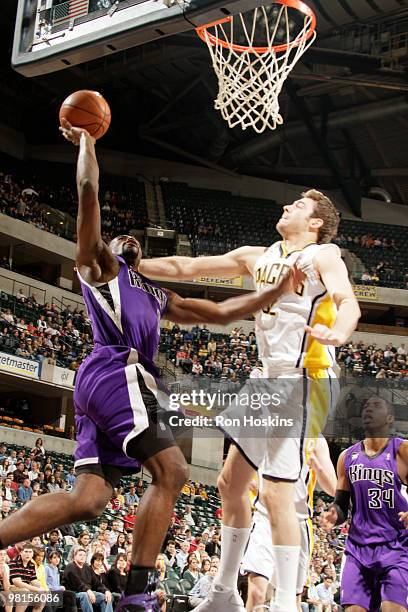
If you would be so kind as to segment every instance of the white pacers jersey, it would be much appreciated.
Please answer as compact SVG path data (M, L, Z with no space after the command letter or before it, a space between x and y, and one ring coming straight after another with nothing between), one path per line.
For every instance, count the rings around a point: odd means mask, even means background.
M257 290L269 285L276 285L287 271L295 263L307 274L307 278L298 288L297 292L283 295L272 305L266 307L256 315L256 334L259 356L263 362L266 377L272 376L270 371L297 368L320 369L332 368L335 363L335 347L325 346L310 338L305 332L305 325L313 326L318 323L332 327L336 318L336 308L323 283L313 267L313 261L317 253L325 249L340 249L334 244L309 244L301 251L287 252L284 241L273 244L257 261L254 268L254 278Z

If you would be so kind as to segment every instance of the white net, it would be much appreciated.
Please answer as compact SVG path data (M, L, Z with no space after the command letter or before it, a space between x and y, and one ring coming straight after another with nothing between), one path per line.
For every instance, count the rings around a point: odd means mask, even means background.
M200 35L207 44L211 54L213 66L218 79L219 92L214 104L231 128L240 125L244 130L250 127L260 134L269 128L273 130L284 122L280 113L279 96L286 78L296 63L315 40L316 34L312 25L313 17L284 5L274 4L268 7L264 6L256 8L250 13L241 13L201 29Z

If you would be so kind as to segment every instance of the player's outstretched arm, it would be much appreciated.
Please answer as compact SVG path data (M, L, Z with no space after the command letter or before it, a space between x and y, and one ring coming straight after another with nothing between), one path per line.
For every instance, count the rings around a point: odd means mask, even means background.
M337 479L336 472L331 459L328 445L326 440L322 435L317 440L315 449L312 452L308 462L309 466L315 473L319 484L323 491L332 497L335 496L337 484Z
M320 520L320 526L327 531L330 531L334 526L343 524L347 520L350 502L350 491L345 469L345 451L343 451L339 457L337 465L337 483L334 503L330 506L329 510L321 515Z
M400 475L402 482L408 482L408 441L404 441L400 446L398 450L398 463L401 464L401 468L403 473ZM399 512L399 519L404 525L407 530L408 528L408 511L404 512ZM400 464L399 467L400 470Z
M95 149L95 141L86 130L72 126L67 120L63 119L61 131L65 139L79 147L77 166L78 211L77 220L77 238L76 261L80 274L85 281L91 284L109 282L118 274L119 264L106 244L102 241L101 234L100 208L98 199L99 183L99 169Z
M197 258L176 256L145 260L142 260L139 267L141 273L150 278L173 280L192 280L201 276L232 277L251 273L253 267L256 261L265 251L265 247L254 247L244 246L220 256L202 257Z
M348 272L346 266L341 258L339 249L329 248L319 253L315 260L315 265L328 292L337 306L337 315L335 323L331 329L323 325L318 324L313 327L306 326L306 330L310 336L325 345L338 346L342 346L348 339L356 328L359 319L361 315L360 309L348 276Z
M165 317L172 321L180 323L207 323L226 324L245 317L275 302L281 295L294 291L304 279L304 274L296 268L292 268L279 284L273 288L264 289L258 293L254 292L237 297L231 298L220 303L216 303L208 300L183 298L173 292L168 292L169 302Z

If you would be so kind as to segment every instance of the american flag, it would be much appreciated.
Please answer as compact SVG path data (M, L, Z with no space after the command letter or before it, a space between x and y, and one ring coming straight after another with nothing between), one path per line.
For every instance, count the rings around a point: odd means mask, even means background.
M60 23L88 14L89 0L68 0L54 7L54 15L53 21Z

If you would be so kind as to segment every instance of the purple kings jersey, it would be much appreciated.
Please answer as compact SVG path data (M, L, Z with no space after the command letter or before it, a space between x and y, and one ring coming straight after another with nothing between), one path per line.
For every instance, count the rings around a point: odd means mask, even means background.
M118 275L110 282L100 286L92 286L85 282L78 273L81 284L82 292L89 316L91 320L96 350L102 347L128 347L134 349L138 352L141 363L148 369L154 369L153 359L158 347L160 336L160 319L167 306L167 295L157 284L130 268L121 257L116 256L120 266Z
M370 457L366 454L363 442L358 443L346 450L345 459L345 469L350 487L352 503L352 519L346 546L346 551L354 545L361 546L381 544L398 541L402 543L406 536L406 530L398 515L399 512L406 512L408 508L407 486L401 480L398 474L397 456L398 450L404 440L399 438L390 438L385 448L375 455Z

